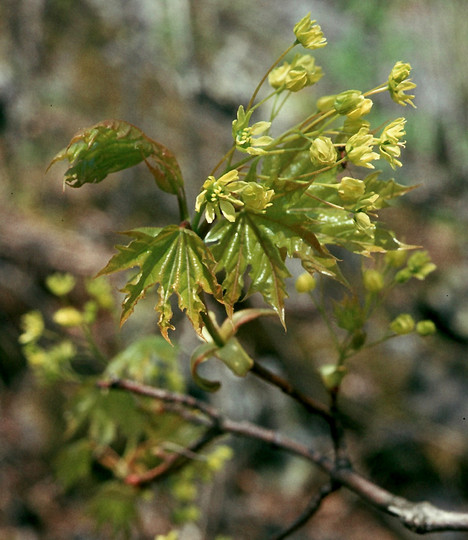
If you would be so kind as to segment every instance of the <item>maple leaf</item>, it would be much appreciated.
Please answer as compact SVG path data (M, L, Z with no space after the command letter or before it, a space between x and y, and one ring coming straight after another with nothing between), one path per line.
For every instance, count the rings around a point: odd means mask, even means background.
M79 131L71 140L68 146L59 152L49 164L49 168L55 163L62 160L68 160L71 165L65 173L63 182L72 187L80 187L87 183L99 183L111 173L126 169L145 161L159 188L169 193L177 194L183 184L181 171L174 155L164 146L150 138L138 128L127 122L118 120L106 120Z
M159 300L155 307L159 314L159 326L162 334L169 342L168 329L175 329L170 322L173 314L170 299L173 294L177 295L179 308L185 312L199 334L203 326L201 314L206 312L206 307L202 297L203 291L212 295L221 302L221 289L214 275L215 262L208 247L192 230L176 225L170 225L162 229L156 228L137 229L125 233L135 239L127 246L117 246L118 252L98 275L107 274L138 266L139 270L121 291L127 294L122 304L121 325L131 314L136 304L145 294L149 288L158 285Z

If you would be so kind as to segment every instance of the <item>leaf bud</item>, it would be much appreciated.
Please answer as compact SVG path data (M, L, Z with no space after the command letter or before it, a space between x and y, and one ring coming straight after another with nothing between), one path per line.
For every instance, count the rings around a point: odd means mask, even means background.
M298 293L305 293L310 292L315 289L316 285L316 281L314 277L307 272L305 272L298 276L295 282L295 288Z
M394 319L390 324L390 328L395 334L402 335L410 333L415 329L415 323L413 317L409 314L403 313Z
M381 291L384 287L384 282L383 275L378 270L372 269L366 269L363 274L363 281L364 287L368 292L375 293Z
M336 162L337 158L337 153L332 141L329 137L323 136L318 136L312 143L309 150L310 158L314 166L319 167L323 167L327 166L332 165Z
M417 333L421 336L426 336L434 334L437 331L436 326L433 321L429 320L421 320L423 321L419 321L416 325L416 329Z

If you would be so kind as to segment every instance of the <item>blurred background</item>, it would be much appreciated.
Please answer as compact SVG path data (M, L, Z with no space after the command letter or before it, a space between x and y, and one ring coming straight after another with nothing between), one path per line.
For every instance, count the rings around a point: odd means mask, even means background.
M316 87L289 101L290 123L315 105L315 96L353 88L367 90L384 81L397 59L412 63L417 109L402 109L388 99L378 101L382 123L402 115L408 119L404 167L394 175L403 185L420 185L384 218L404 242L425 246L439 269L424 283L411 284L391 301L388 313L409 312L420 318L432 318L440 328L437 336L424 340L408 336L355 361L343 390L347 413L356 420L348 439L359 469L386 488L411 499L427 499L448 509L468 511L468 232L468 79L467 75L468 19L464 0L314 0L50 0L1 0L0 17L0 537L17 540L96 539L84 510L84 494L66 494L55 481L50 462L60 437L61 411L50 392L38 387L28 371L18 343L21 315L35 308L50 314L54 301L44 284L45 277L56 270L84 277L93 275L106 263L120 237L115 232L146 225L160 225L177 218L175 201L155 190L144 169L137 168L111 177L101 184L63 191L61 164L44 173L50 161L78 129L108 118L126 119L175 152L182 169L191 203L212 167L231 145L231 123L239 104L246 104L261 75L292 40L292 26L309 11L321 26L330 44L314 54L326 75ZM264 538L293 519L308 500L306 494L322 477L310 477L303 464L239 442L237 461L213 487L218 505L207 505L208 521L192 538L212 538L222 533L238 538ZM284 336L274 323L255 328L257 357L280 367L301 390L323 398L311 361L328 352L325 338L313 310L292 294L286 310L291 331ZM391 519L374 512L348 493L331 496L310 525L291 539L416 539ZM289 434L301 436L309 421L274 392L249 378L241 384L229 379L215 400L229 413L277 427L287 425ZM126 333L155 330L151 306ZM433 539L449 540L467 537L456 533L432 534ZM188 351L193 339L182 332L180 338ZM234 401L242 393L243 405Z

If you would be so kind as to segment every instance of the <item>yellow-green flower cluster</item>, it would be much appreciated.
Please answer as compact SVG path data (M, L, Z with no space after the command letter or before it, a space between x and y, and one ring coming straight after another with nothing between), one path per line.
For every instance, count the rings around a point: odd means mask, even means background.
M294 27L294 33L297 39L297 42L301 43L304 47L311 50L324 47L328 43L322 31L320 26L316 24L316 20L310 20L310 12L300 20Z
M349 138L346 144L346 152L349 160L355 165L370 168L375 168L371 162L379 158L379 154L373 151L373 146L376 141L371 133L370 135L368 126L363 126L357 133Z
M393 100L397 103L403 106L409 104L414 107L416 107L412 101L415 96L411 94L407 95L404 93L412 90L417 86L409 78L411 68L411 64L400 61L396 63L391 72L388 79L388 89Z
M393 169L397 166L401 168L402 164L399 159L401 152L401 147L405 147L406 141L401 141L401 139L406 133L404 127L406 120L402 117L395 120L385 127L379 139L379 148L381 156L387 161L388 161Z
M269 145L273 140L270 136L262 135L264 133L268 131L271 125L271 122L261 121L249 126L249 122L253 111L245 112L242 104L237 111L237 119L232 122L232 135L238 150L253 155L258 155L266 153L262 147Z
M292 92L296 92L319 81L323 75L321 67L316 66L314 57L308 55L297 55L291 63L285 62L280 66L272 70L268 77L269 84L276 89L285 89Z
M213 222L216 217L221 218L222 216L230 222L234 222L236 218L236 210L245 207L252 211L259 212L263 212L268 207L272 205L271 200L274 194L274 190L267 190L261 185L254 182L247 182L239 180L238 170L232 170L217 179L213 176L209 176L203 185L203 189L196 199L195 211L199 212L205 204L205 217L208 223Z

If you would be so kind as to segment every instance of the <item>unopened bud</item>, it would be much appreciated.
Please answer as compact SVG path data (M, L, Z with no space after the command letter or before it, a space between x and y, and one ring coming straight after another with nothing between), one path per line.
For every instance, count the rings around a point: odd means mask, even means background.
M400 335L411 333L415 327L415 323L413 317L409 314L401 314L390 323L390 327L393 332Z
M304 272L296 279L295 286L297 292L302 293L306 293L311 291L315 289L316 285L316 281L314 277L310 274L308 272Z

